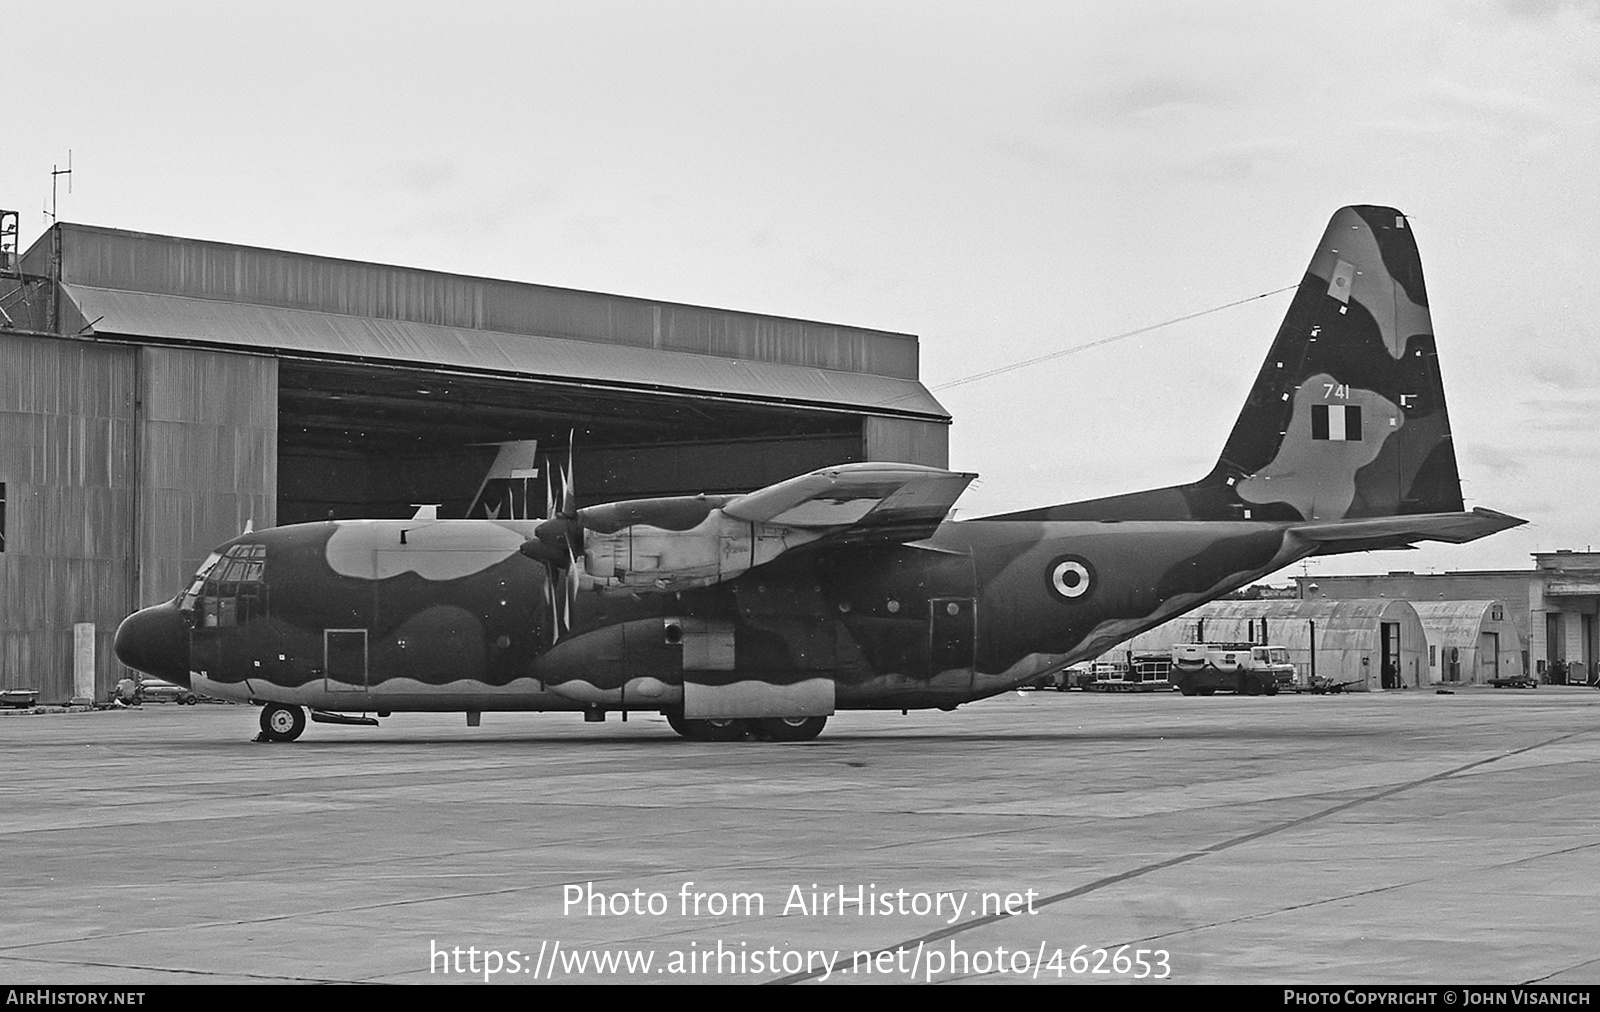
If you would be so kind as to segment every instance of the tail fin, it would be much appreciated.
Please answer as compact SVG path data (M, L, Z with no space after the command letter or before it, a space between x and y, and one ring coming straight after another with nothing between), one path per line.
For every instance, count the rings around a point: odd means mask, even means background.
M1151 519L1327 521L1415 514L1460 513L1463 504L1418 252L1405 216L1390 207L1358 206L1339 209L1330 222L1216 466L1200 482L1007 515L1013 519Z
M1296 520L1327 520L1462 511L1463 503L1419 256L1407 219L1393 208L1361 206L1340 209L1330 222L1215 470L1199 484L1219 506L1227 502L1226 487L1257 517Z
M495 460L464 515L470 519L529 519L543 514L543 509L536 502L543 489L537 481L541 474L538 464L536 439L500 442Z

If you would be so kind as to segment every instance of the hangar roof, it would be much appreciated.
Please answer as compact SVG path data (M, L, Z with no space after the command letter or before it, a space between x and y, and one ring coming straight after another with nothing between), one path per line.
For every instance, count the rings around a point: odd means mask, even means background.
M1204 617L1208 622L1214 619L1245 619L1266 617L1288 619L1304 619L1339 625L1358 625L1380 620L1389 620L1414 610L1410 602L1397 599L1375 599L1244 600L1229 600L1208 602L1190 613L1190 617Z
M700 354L423 324L412 322L68 285L62 287L97 333L261 352L270 350L286 356L427 367L447 371L562 380L617 389L690 392L706 396L813 407L849 408L879 414L947 418L945 411L917 380Z
M1485 632L1506 633L1511 641L1503 645L1509 650L1521 650L1521 637L1515 623L1504 619L1507 612L1502 602L1490 600L1428 601L1411 601L1423 624L1431 643L1438 645L1476 646L1480 635ZM1494 609L1498 606L1500 610L1497 618Z
M917 379L917 338L913 335L174 237L63 223L34 244L22 260L25 273L46 274L53 233L60 246L63 332L276 353L287 357L408 366L623 389L674 392L759 403L866 412L947 421L950 416Z
M1409 627L1422 624L1410 602L1392 599L1348 599L1344 600L1233 600L1209 602L1180 617L1137 635L1121 647L1137 651L1162 649L1194 639L1197 619L1204 621L1204 639L1211 642L1228 641L1242 642L1252 638L1254 621L1271 619L1270 645L1307 650L1311 635L1310 622L1314 622L1318 651L1356 648L1378 637L1380 623L1397 622Z

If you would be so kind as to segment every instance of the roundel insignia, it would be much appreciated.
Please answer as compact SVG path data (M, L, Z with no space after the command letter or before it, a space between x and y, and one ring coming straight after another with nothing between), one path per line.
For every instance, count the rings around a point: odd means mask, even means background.
M1090 591L1095 581L1094 569L1087 560L1077 556L1068 555L1058 557L1050 563L1046 573L1047 584L1052 594L1062 600L1078 600Z

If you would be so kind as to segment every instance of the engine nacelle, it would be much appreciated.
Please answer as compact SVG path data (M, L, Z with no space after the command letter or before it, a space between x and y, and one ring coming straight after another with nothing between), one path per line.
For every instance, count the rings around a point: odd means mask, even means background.
M773 559L785 551L818 539L825 532L737 520L727 516L719 509L711 509L703 522L687 530L672 530L641 523L629 525L611 533L585 530L583 555L585 575L602 589L670 591L705 586L726 580Z

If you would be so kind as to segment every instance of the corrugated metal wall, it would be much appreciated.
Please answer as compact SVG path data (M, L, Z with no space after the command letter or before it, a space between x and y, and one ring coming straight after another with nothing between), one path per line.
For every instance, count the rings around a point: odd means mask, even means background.
M868 416L863 421L863 460L919 464L944 468L949 466L949 425L945 423L888 417Z
M913 379L918 375L918 348L915 336L728 310L342 260L219 243L68 224L59 225L64 257L62 280L66 283L477 329L654 348Z
M1411 601L1421 620L1430 646L1429 664L1434 682L1460 682L1466 684L1484 684L1490 677L1512 677L1523 673L1524 643L1503 602L1495 601ZM1485 634L1492 635L1498 648L1498 657L1479 655ZM1451 666L1452 650L1458 651L1455 671Z
M142 404L139 421L139 554L143 562L139 576L139 607L165 601L180 591L213 547L238 535L250 521L256 529L273 526L276 518L278 361L265 357L192 350L145 347L138 349L138 384Z
M96 623L96 695L103 696L118 676L111 643L117 625L130 609L134 476L135 349L77 341L0 334L0 481L6 484L6 547L0 555L0 687L38 688L43 702L62 702L73 692L74 622Z

